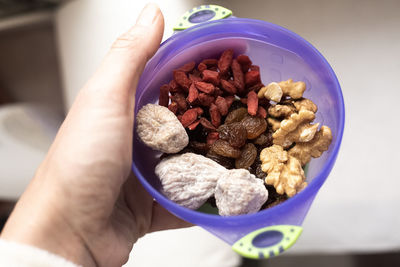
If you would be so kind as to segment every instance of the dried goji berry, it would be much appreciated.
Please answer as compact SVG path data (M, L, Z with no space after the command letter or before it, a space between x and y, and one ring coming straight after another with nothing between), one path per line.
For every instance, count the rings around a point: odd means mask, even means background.
M258 83L248 88L248 91L253 91L258 92L263 86L264 88L264 84L260 83Z
M267 111L261 106L259 106L257 111L257 115L265 119L267 115Z
M247 98L241 98L240 101L242 103L246 105L247 105Z
M200 63L197 68L200 72L202 72L207 69L207 65L203 63Z
M159 105L167 107L169 102L169 89L170 89L168 84L165 84L161 86L160 90L159 101Z
M250 59L247 55L239 55L237 58L238 63L241 65L241 70L242 68L243 73L247 72L251 65L252 65L252 61Z
M221 123L221 115L219 111L217 106L213 103L210 106L209 112L211 120L211 122L215 127L219 127L219 126Z
M234 84L237 88L239 92L239 93L243 93L244 89L244 76L240 65L237 61L236 59L232 61L232 65L231 67L234 80Z
M221 80L220 82L223 89L230 94L236 94L237 90L236 87L226 80Z
M192 82L188 78L184 71L174 71L174 78L175 82L181 86L185 89L188 89L190 86Z
M205 70L202 72L203 76L203 81L205 82L209 82L215 85L218 85L219 83L219 73L215 71L207 70Z
M200 123L204 128L207 131L216 131L216 129L212 124L210 121L203 117L201 118L200 119Z
M215 105L216 105L221 115L224 116L228 114L228 106L226 102L225 98L224 98L220 96L218 96L215 101Z
M176 80L171 80L169 83L169 89L171 93L176 93L181 91L181 89L179 85L174 81Z
M195 65L195 62L194 61L187 63L182 66L177 70L182 71L186 73L190 72L194 69Z
M232 104L235 100L235 97L233 96L229 96L225 97L225 98L228 108L229 109Z
M251 70L245 74L245 83L247 87L249 87L256 84L261 82L260 75L259 71L255 70Z
M168 105L168 109L175 114L177 113L178 109L178 104L176 102L172 102L172 103Z
M248 109L248 113L253 116L255 116L257 114L258 106L258 98L257 94L253 91L252 91L248 93L247 103Z
M204 82L195 82L195 85L198 90L208 94L212 94L214 92L215 88L215 86L213 84Z
M215 66L217 66L218 62L218 60L216 59L204 59L204 60L200 62L204 64L208 67Z
M210 132L209 134L208 132L207 139L207 143L208 145L212 145L215 141L219 139L219 135L218 132Z
M232 62L233 56L234 51L232 49L228 49L223 52L218 62L218 69L219 69L221 73L227 73Z
M197 118L198 114L196 110L192 109L188 109L183 115L181 119L181 122L182 124L185 128L192 124Z
M223 95L224 92L218 87L215 87L214 94L212 94L216 97Z
M251 70L249 71L260 71L260 67L257 65L251 65L249 69Z
M171 100L177 103L178 105L178 110L182 111L182 112L186 111L188 107L187 103L183 94L177 93L171 96Z
M202 80L201 77L191 74L189 74L189 79L193 82L197 82Z
M199 93L197 89L194 84L191 84L191 85L189 89L188 98L187 96L187 101L192 104L198 97Z
M213 103L215 98L214 97L204 93L200 93L198 97L199 101L202 106L206 106L207 107L211 105L211 103Z
M198 114L198 116L202 115L204 112L202 108L200 107L196 107L192 109L194 109L194 111L195 109Z
M200 122L199 120L198 120L194 122L188 126L189 131L190 130L192 130L196 129L196 128Z

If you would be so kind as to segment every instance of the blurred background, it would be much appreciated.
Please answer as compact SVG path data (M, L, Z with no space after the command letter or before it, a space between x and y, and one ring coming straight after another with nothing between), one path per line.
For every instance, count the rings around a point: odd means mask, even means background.
M326 58L336 73L343 90L346 108L346 127L341 150L333 171L319 193L304 223L304 231L297 243L282 256L263 261L254 261L240 258L224 243L204 230L196 227L190 229L166 231L145 236L134 247L128 266L279 266L283 267L324 266L400 266L400 213L397 207L400 203L400 175L396 168L400 146L396 136L400 129L397 109L400 90L397 78L400 74L400 1L346 0L304 0L300 1L268 0L242 1L158 0L166 22L164 40L173 34L172 26L185 11L200 4L217 4L232 10L235 16L269 21L292 30L313 44ZM133 25L139 12L148 1L116 0L0 0L0 229L16 201L30 180L45 154L77 92L94 71L115 38Z

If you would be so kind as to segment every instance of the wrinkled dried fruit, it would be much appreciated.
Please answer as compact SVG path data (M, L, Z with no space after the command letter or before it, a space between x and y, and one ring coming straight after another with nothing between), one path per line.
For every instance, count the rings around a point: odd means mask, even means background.
M196 99L197 100L199 93L197 89L193 83L192 83L190 87L189 88L189 93L187 99L187 100L189 103L193 103Z
M247 134L247 138L250 139L255 139L267 129L267 123L265 119L259 117L247 116L241 121L241 122L244 127L246 128Z
M262 134L254 140L254 144L256 144L264 147L269 146L271 146L273 142L272 134L270 133L264 133Z
M227 169L233 169L234 167L234 159L226 157L219 155L212 151L208 151L208 152L206 155L206 157L211 159L221 165Z
M242 121L242 120L248 113L247 109L242 107L234 110L228 113L228 114L225 120L225 124L229 124L231 123L238 122Z
M198 120L194 122L187 127L189 130L193 131L198 125L200 121Z
M226 157L233 158L237 158L239 157L241 153L240 149L235 148L230 145L229 142L224 140L218 139L212 144L211 149L213 152L219 155Z
M265 119L267 116L267 111L261 106L259 106L257 111L257 115Z
M218 60L216 59L204 59L201 63L205 64L208 67L217 66L218 64Z
M140 109L136 117L137 131L139 138L148 146L156 150L167 153L176 153L180 151L185 147L186 147L189 141L188 135L175 115L167 108L159 105L151 104L147 104Z
M244 81L244 76L240 65L237 61L236 59L232 61L232 65L231 67L234 80L234 84L236 88L237 88L239 93L244 93L244 87L245 82Z
M187 89L189 88L192 82L189 79L185 73L186 72L180 71L174 71L174 78L175 82L184 88Z
M166 107L168 106L169 100L169 89L170 89L168 84L165 84L161 86L160 90L159 101L159 105Z
M203 80L204 82L208 82L214 84L215 86L219 84L219 73L215 71L207 70L205 70L202 72L203 76Z
M221 96L225 93L218 87L215 87L214 94L212 94L216 97Z
M178 69L178 71L182 71L186 73L190 72L194 69L195 65L195 61L194 61L187 63Z
M178 104L176 102L172 102L169 106L168 104L168 109L175 114L177 113L178 109Z
M213 195L215 190L217 180L227 171L224 167L209 159L203 156L192 153L184 153L186 154L176 155L164 159L155 167L155 173L160 179L162 187L162 192L170 199L178 204L191 209L197 209L207 201L207 199Z
M227 73L232 62L233 56L234 51L232 49L228 49L223 52L218 62L218 68L222 74Z
M226 124L221 125L218 129L219 135L221 140L222 139L228 141L231 146L238 148L242 147L246 143L247 137L247 133L246 129L241 123L237 122L236 123Z
M241 65L242 72L245 73L246 73L252 64L252 62L248 56L246 55L239 55L237 58L238 63Z
M203 117L201 118L200 119L200 123L204 128L207 131L216 131L216 127L209 121L205 118Z
M257 114L258 108L258 99L257 94L253 91L252 91L248 93L247 103L248 109L248 113L253 116L255 116Z
M213 103L215 98L214 97L204 93L199 93L199 94L198 98L201 105L207 107L208 107Z
M169 89L171 93L176 93L181 91L181 87L174 81L176 80L171 80L169 84Z
M199 153L204 155L208 152L209 148L209 145L206 143L199 142L195 141L191 141L190 140L189 145L196 153Z
M221 80L221 85L223 89L227 92L231 94L236 94L237 90L236 87L226 80Z
M218 132L210 132L209 134L208 132L207 139L207 143L208 145L212 145L215 141L219 139L219 135Z
M261 83L261 80L259 71L255 70L251 70L245 74L245 83L247 87L253 86L254 85L258 83Z
M212 94L214 92L215 88L215 86L213 84L204 82L195 82L195 85L198 90L203 92L207 94Z
M201 77L191 74L189 74L189 79L193 82L198 82L202 80Z
M215 190L215 197L220 216L227 216L254 213L258 211L268 198L268 192L263 184L262 180L256 178L246 170L240 169L233 169L225 172L218 180Z
M225 99L223 97L219 96L218 96L215 101L215 105L216 105L221 115L224 116L228 114L228 106Z
M213 103L210 106L209 112L211 120L211 122L215 127L219 127L219 126L221 123L221 115L219 111L217 106Z
M185 128L192 124L197 118L198 114L196 110L194 109L189 109L182 115L181 122L183 126Z
M201 73L202 72L207 69L207 66L205 64L201 63L198 65L198 69Z
M228 108L228 111L229 109L234 101L235 101L235 97L233 96L229 96L225 97L225 100L227 104Z
M171 96L171 100L177 103L178 105L178 110L182 111L180 112L185 112L187 110L188 106L184 95L179 93L177 93Z
M257 150L253 143L248 143L242 149L240 157L235 160L235 167L238 169L242 168L243 169L249 169L252 164L253 164L257 157Z

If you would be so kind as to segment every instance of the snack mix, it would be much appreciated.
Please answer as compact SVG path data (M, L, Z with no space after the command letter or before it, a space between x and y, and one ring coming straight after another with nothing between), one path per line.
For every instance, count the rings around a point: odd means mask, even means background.
M167 84L161 85L158 105L148 104L142 107L136 116L138 137L148 146L164 153L155 171L161 182L163 195L186 208L197 209L207 202L214 202L220 215L227 216L254 213L260 210L274 206L297 194L307 186L305 173L303 169L310 160L321 156L328 149L333 137L329 127L313 122L317 111L317 106L309 99L303 97L306 87L305 82L291 80L271 82L265 86L261 80L259 66L253 64L248 56L240 55L234 58L234 50L228 49L222 53L219 59L205 59L198 64L190 62L173 71L172 80Z

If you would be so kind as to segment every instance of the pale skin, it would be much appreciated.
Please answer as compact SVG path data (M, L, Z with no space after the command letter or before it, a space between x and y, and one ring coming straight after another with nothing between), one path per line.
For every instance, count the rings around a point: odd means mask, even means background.
M134 97L137 84L146 62L153 56L159 46L162 37L164 22L162 14L156 5L150 4L144 8L134 27L117 39L94 75L80 91L58 133L45 159L39 167L32 181L18 202L7 223L0 237L7 240L37 247L61 256L77 264L85 266L121 266L126 262L133 245L140 237L149 232L166 229L185 227L190 225L170 214L153 200L130 170L132 153L141 153L132 149L133 126L134 120Z

